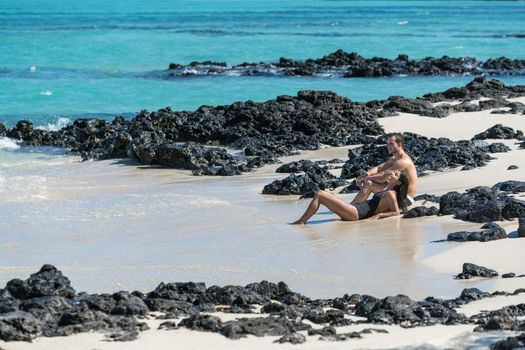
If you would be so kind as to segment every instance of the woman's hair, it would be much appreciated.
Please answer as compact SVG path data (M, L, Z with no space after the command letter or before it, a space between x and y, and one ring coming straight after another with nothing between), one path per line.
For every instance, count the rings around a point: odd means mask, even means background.
M398 205L400 209L404 212L406 211L407 206L406 204L408 191L408 187L409 183L408 178L404 173L401 173L399 178L400 184L396 185L393 189L395 191Z

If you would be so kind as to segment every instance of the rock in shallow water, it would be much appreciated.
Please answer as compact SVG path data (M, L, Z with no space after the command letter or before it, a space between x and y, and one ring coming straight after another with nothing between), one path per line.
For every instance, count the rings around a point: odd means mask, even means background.
M492 270L485 267L470 263L464 263L463 266L462 272L456 276L456 279L469 279L473 277L481 277L490 278L499 276L497 271Z
M462 231L450 233L447 236L447 241L455 241L459 242L474 241L485 242L495 240L503 239L507 238L506 231L497 224L491 222L482 226L483 231Z

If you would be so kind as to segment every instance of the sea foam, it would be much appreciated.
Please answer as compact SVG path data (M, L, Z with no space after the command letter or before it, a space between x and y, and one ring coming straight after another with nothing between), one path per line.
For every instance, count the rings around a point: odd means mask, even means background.
M19 143L21 142L10 138L4 137L0 137L0 149L3 150L11 150L18 149L20 148Z
M67 126L71 123L70 119L66 117L58 117L56 121L53 123L48 123L47 125L43 125L37 126L34 128L38 129L50 131L57 131Z

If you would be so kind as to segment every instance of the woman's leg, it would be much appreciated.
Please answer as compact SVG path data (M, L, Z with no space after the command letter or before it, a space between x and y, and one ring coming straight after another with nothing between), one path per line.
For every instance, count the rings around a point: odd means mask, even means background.
M347 203L343 200L325 191L317 191L319 192L315 195L307 209L300 219L293 223L296 224L304 224L316 213L322 203L326 207L338 215L344 220L351 221L358 220L358 213L356 208L352 205Z

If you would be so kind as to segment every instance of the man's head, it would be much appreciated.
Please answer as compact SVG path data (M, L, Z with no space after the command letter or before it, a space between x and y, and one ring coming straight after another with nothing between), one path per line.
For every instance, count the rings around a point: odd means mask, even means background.
M389 154L395 154L402 150L405 142L404 137L399 133L393 133L388 135L387 142L387 147Z

